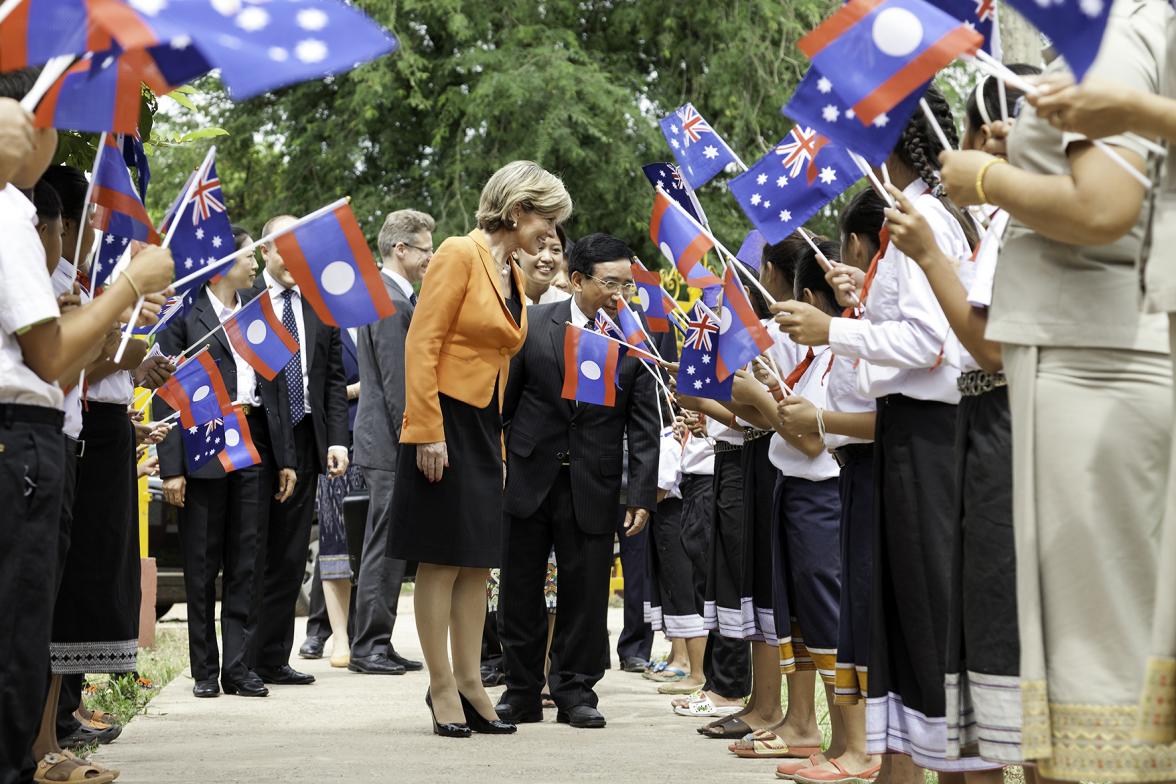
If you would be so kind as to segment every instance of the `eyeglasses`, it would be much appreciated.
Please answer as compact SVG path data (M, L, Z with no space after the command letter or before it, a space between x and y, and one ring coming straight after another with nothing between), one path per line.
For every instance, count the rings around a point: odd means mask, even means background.
M585 274L586 277L596 282L607 291L614 294L622 292L626 295L632 295L637 289L636 284L632 282L623 283L614 279L603 280L591 275Z
M425 248L417 246L407 243L402 243L407 247L415 249L425 254L430 256L434 254L434 248Z

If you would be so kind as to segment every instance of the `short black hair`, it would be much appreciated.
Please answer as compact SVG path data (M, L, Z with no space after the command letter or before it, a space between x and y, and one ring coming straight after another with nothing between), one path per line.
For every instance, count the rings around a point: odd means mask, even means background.
M42 69L38 68L27 68L0 74L0 97L13 99L19 101L31 90Z
M72 166L63 164L56 166L50 166L43 175L42 180L52 186L59 196L62 204L62 217L80 224L82 220L83 211L88 187L88 182L84 173L80 170Z
M585 275L594 275L595 265L620 260L631 260L634 254L632 250L625 242L614 236L603 233L593 233L579 239L575 243L568 261L569 278L573 272L578 271Z
M816 253L807 243L795 263L794 298L800 300L805 289L822 296L836 309L835 293L826 279L826 270L817 257ZM833 263L840 262L840 248L824 237L814 235L813 240L827 260Z
M242 248L245 244L245 239L252 237L251 233L244 227L232 224L231 229L236 249Z
M58 192L43 178L36 183L34 188L33 199L39 222L44 223L62 217L62 202Z

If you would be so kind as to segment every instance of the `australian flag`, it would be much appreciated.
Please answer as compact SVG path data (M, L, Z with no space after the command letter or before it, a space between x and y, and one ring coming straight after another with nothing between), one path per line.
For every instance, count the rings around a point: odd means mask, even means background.
M189 468L192 473L210 463L219 463L218 456L225 447L225 431L223 418L217 417L204 423L191 426L181 430L182 437Z
M169 246L175 261L177 278L185 277L231 253L234 248L232 230L214 160L210 159L207 166L194 172L182 191L165 216L163 230L169 233L175 225ZM192 283L191 287L197 287L223 270L218 268ZM186 204L182 201L193 183L192 192Z
M997 0L927 0L933 5L975 29L984 39L984 50L993 55L997 59L1001 59L999 33Z
M694 202L690 197L680 169L673 164L668 162L646 164L642 168L644 174L655 189L659 186L699 223L703 223L703 219Z
M721 382L717 378L718 363L717 358L720 323L710 312L696 304L687 322L687 331L680 355L677 388L688 395L722 401L731 400L734 375Z
M1008 0L1009 4L1022 14L1050 39L1057 50L1064 58L1077 81L1081 81L1097 57L1109 18L1113 0L1053 0L1049 3L1038 0Z
M813 68L807 73L782 113L797 123L859 154L872 164L879 165L887 159L897 144L907 123L918 107L919 102L929 83L923 85L888 112L881 113L868 126L859 121L854 111L840 96L833 81Z
M712 128L690 102L660 120L660 127L677 160L688 183L695 189L704 185L731 163L735 163L736 157L728 145Z
M105 233L99 243L98 253L91 269L91 278L92 284L96 289L104 286L129 245L130 239L111 233Z
M811 128L797 126L746 172L730 181L729 187L743 211L770 244L780 242L804 223L823 206L846 190L862 176L845 149L831 142Z

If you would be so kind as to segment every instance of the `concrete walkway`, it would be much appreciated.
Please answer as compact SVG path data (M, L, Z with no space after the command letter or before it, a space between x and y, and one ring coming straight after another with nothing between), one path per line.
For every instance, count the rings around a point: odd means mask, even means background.
M548 711L544 723L524 725L516 735L453 740L433 737L424 700L427 682L423 672L399 676L364 676L330 668L328 660L294 661L295 668L315 674L319 682L309 687L272 687L268 699L228 697L200 700L191 696L192 679L185 672L151 701L147 713L130 723L118 741L97 753L96 761L121 770L120 784L216 784L270 782L413 782L460 782L464 784L547 784L551 782L761 782L775 781L773 762L738 759L727 751L725 742L702 738L694 730L701 721L672 715L667 698L656 694L654 685L637 675L610 670L598 687L608 727L601 730L577 730L555 723L555 711ZM396 627L395 647L407 656L420 658L410 600L401 602L402 615ZM609 611L613 645L622 620L619 610ZM303 624L300 620L295 646L302 642Z

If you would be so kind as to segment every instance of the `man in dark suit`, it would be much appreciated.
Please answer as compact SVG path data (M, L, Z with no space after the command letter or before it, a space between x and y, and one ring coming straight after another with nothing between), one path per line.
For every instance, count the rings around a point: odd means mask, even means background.
M180 531L188 612L190 662L196 697L215 697L219 694L218 675L226 693L247 696L267 696L268 690L246 663L246 642L256 619L253 615L258 533L266 524L273 494L289 496L295 473L284 470L281 482L285 489L279 491L271 428L281 436L282 423L275 411L272 422L260 402L254 369L233 350L220 324L253 296L255 262L252 256L240 258L220 279L201 290L184 318L176 320L159 334L158 343L164 354L174 356L185 350L189 357L206 347L219 369L231 401L240 406L261 460L260 464L226 474L219 460L213 458L195 470L188 465L180 429L173 429L158 448L165 501L180 508ZM224 666L222 670L215 632L216 578L223 567L221 627ZM172 413L161 397L155 402L157 419Z
M348 404L339 330L324 324L303 297L274 243L266 243L259 248L265 267L254 288L271 297L275 312L299 345L299 351L272 381L259 380L260 395L267 412L275 412L282 422L285 438L274 446L279 466L295 470L296 478L292 496L283 503L271 503L268 524L259 537L258 592L258 621L250 645L250 659L262 681L275 684L311 684L315 677L295 671L288 664L293 644L295 606L304 573L319 473L342 476L348 467ZM272 218L262 232L266 235L295 221L292 216Z
M546 630L543 590L548 555L554 543L559 572L559 605L552 649L551 693L558 707L557 721L584 728L605 726L593 688L607 665L607 605L617 506L621 491L623 440L629 438L629 476L625 536L640 534L656 504L656 480L659 452L655 381L637 359L625 357L618 366L618 388L614 407L578 403L561 398L565 370L564 337L567 323L591 327L598 308L615 317L617 295L632 293L631 251L619 238L595 233L576 242L569 260L573 299L528 309L529 332L523 348L512 361L504 409L507 422L508 478L504 505L506 518L500 591L500 629L508 687L497 708L504 721L540 722Z
M405 403L404 357L405 341L417 299L413 284L421 281L433 252L432 233L435 226L432 216L412 210L400 210L388 214L377 241L382 261L382 281L396 308L396 314L361 328L358 334L359 366L362 391L355 429L355 462L361 466L371 496L356 595L356 626L351 647L350 671L367 674L402 674L407 670L421 670L422 663L402 658L392 647L391 640L406 561L387 557L387 543L390 526L396 463Z

